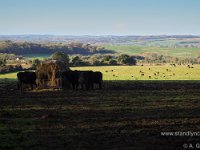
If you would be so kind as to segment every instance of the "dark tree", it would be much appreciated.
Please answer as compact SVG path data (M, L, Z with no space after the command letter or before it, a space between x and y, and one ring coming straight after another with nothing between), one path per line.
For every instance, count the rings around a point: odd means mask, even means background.
M118 57L118 62L119 64L130 65L136 65L136 61L134 57L133 56L125 55L127 54L123 54Z
M0 59L0 66L5 66L6 64L6 60L4 59Z
M80 57L78 56L74 56L76 57L72 58L72 66L80 66L84 64L84 63Z
M109 61L109 65L117 65L117 61L113 59Z
M70 61L68 54L61 52L57 52L53 54L52 54L51 58L55 60L56 60L63 62L67 67L69 64L69 59Z
M110 61L112 58L113 57L109 55L105 55L102 60L105 61Z

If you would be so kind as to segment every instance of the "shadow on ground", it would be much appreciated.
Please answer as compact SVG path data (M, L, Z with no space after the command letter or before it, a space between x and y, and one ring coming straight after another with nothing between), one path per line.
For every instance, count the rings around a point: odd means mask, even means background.
M140 150L144 149L151 150L163 149L161 150L178 149L183 149L183 143L190 143L194 144L198 142L199 137L181 136L183 137L167 136L161 136L161 132L174 131L194 132L200 130L200 81L105 81L103 90L97 90L85 91L81 90L77 91L67 90L37 90L31 91L27 90L22 94L16 88L16 81L9 82L0 82L1 91L0 98L0 149L136 149Z

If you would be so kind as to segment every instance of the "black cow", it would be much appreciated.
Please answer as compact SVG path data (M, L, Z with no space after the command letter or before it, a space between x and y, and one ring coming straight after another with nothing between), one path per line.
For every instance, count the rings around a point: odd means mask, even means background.
M99 89L103 88L102 87L102 80L103 76L101 72L93 72L93 82L94 84L98 84L99 85Z
M85 89L88 90L93 89L93 71L77 71L78 73L79 79L78 77L78 82L81 86L81 89Z
M78 86L79 84L78 80L79 76L79 72L77 71L66 71L62 73L63 83L63 87L68 87L68 85L71 85L73 89L74 90L78 90Z
M21 89L22 92L23 88L22 90L23 84L27 84L30 85L30 86L33 91L33 85L36 85L36 77L37 79L36 74L35 72L18 72L17 76L18 80L18 89Z
M102 74L101 72L85 71L80 71L74 70L76 71L66 71L62 73L63 83L63 87L68 87L68 85L72 86L73 90L78 90L79 85L80 85L82 90L83 89L89 90L94 88L94 84L98 84L99 85L99 89L103 88L102 87Z

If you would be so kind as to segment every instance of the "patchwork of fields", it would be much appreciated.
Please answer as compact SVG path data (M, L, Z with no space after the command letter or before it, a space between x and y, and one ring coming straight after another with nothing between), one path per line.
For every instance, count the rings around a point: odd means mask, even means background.
M196 57L200 50L200 48L180 48L164 47L146 46L141 46L117 45L105 45L105 47L106 49L115 51L120 53L133 54L141 54L147 52L158 53L171 56L182 57Z

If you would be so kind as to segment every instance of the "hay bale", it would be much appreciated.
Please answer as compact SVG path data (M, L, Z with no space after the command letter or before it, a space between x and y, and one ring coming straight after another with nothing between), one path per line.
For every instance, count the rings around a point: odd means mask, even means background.
M65 66L62 62L58 61L50 60L52 61L48 61L44 62L37 66L36 71L37 79L36 84L37 82L38 87L42 88L53 87L59 87L63 84L59 81L62 81L61 76L61 72L68 70L69 70L69 68L65 68Z

